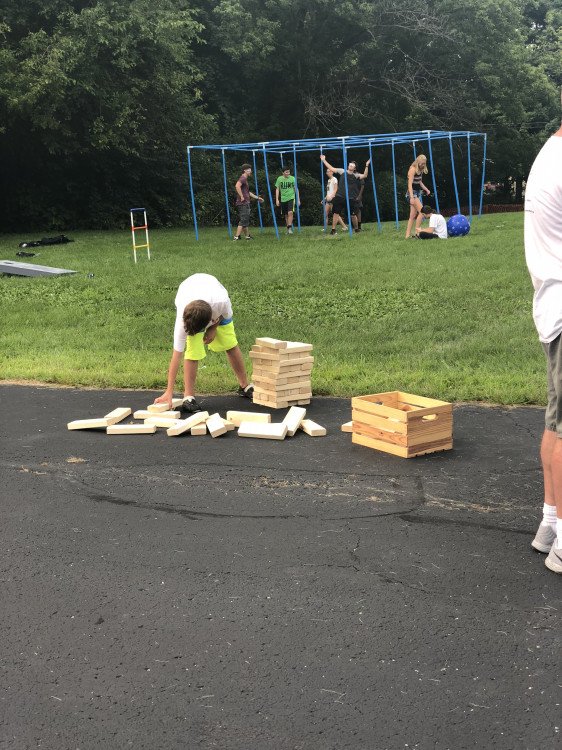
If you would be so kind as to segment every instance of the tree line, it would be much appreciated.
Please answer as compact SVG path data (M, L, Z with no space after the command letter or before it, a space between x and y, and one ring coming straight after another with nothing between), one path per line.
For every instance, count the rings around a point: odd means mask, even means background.
M489 133L487 172L490 180L521 186L540 144L560 123L560 87L562 83L562 0L422 0L410 6L401 0L275 0L74 0L2 0L0 11L0 179L4 230L124 226L130 206L147 205L152 225L182 225L191 219L186 173L186 145L429 129L473 130ZM194 165L202 221L209 223L224 222L222 174L215 154L197 155ZM318 204L319 159L311 157L298 164L304 199L310 184L311 203ZM382 160L380 180L383 187L391 181L389 166ZM230 156L229 175L233 186L240 165ZM482 154L474 154L475 172Z

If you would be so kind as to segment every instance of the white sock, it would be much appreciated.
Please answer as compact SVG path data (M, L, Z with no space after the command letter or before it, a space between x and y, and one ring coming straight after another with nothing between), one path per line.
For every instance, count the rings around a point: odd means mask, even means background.
M554 505L550 505L545 503L543 506L543 518L540 525L546 526L550 526L555 529L557 521L556 506Z
M557 518L556 522L556 526L557 538L555 542L555 545L557 549L562 549L562 520L561 518Z

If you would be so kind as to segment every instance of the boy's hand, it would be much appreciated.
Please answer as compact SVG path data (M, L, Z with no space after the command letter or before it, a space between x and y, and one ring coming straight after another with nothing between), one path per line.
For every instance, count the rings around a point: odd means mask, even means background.
M206 330L203 340L205 344L209 344L210 343L215 339L216 333L216 327L211 327Z
M260 196L257 200L261 203L265 202L264 201L264 198Z
M157 397L154 401L155 404L160 404L165 403L169 409L171 408L173 395L167 392L166 392L161 396Z
M279 201L276 201L276 207L279 207L280 205Z

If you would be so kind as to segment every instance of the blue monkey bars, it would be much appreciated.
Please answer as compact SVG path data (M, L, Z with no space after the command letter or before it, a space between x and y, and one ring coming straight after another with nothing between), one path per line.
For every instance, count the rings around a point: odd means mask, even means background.
M460 203L452 141L459 139L467 144L468 201L470 221L473 215L472 196L471 139L481 138L483 142L483 152L478 216L482 215L486 153L486 134L472 131L448 131L424 130L418 131L336 137L226 144L191 145L187 147L187 160L190 194L196 240L199 236L192 165L193 150L221 152L226 211L229 237L232 233L228 188L228 182L225 154L232 152L250 152L252 157L256 194L258 193L256 153L261 152L274 228L278 239L279 233L269 175L267 154L277 154L283 167L285 154L292 153L296 192L299 196L297 172L297 154L314 151L324 154L330 151L341 151L345 179L347 184L348 149L368 149L371 161L370 170L378 228L381 232L381 224L373 158L373 149L391 146L395 223L399 227L399 213L398 190L396 175L396 147L402 144L412 145L415 159L417 153L416 146L423 148L426 144L436 210L439 211L439 201L435 173L432 143L448 140L455 198L457 209L460 213ZM296 210L298 232L301 228L300 212L297 198ZM258 201L259 229L263 229L262 211ZM321 165L322 198L324 198L324 164ZM346 189L346 202L349 213L349 197ZM351 221L348 226L352 234Z

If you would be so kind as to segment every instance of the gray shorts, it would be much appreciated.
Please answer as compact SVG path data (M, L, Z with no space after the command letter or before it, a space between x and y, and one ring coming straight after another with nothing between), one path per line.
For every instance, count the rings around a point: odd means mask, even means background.
M545 429L557 433L558 437L562 438L562 356L561 335L549 343L543 343L543 347L547 361L547 389L548 401L545 414Z
M237 205L238 214L239 218L238 225L242 227L249 227L250 221L250 204L249 203L245 204Z

